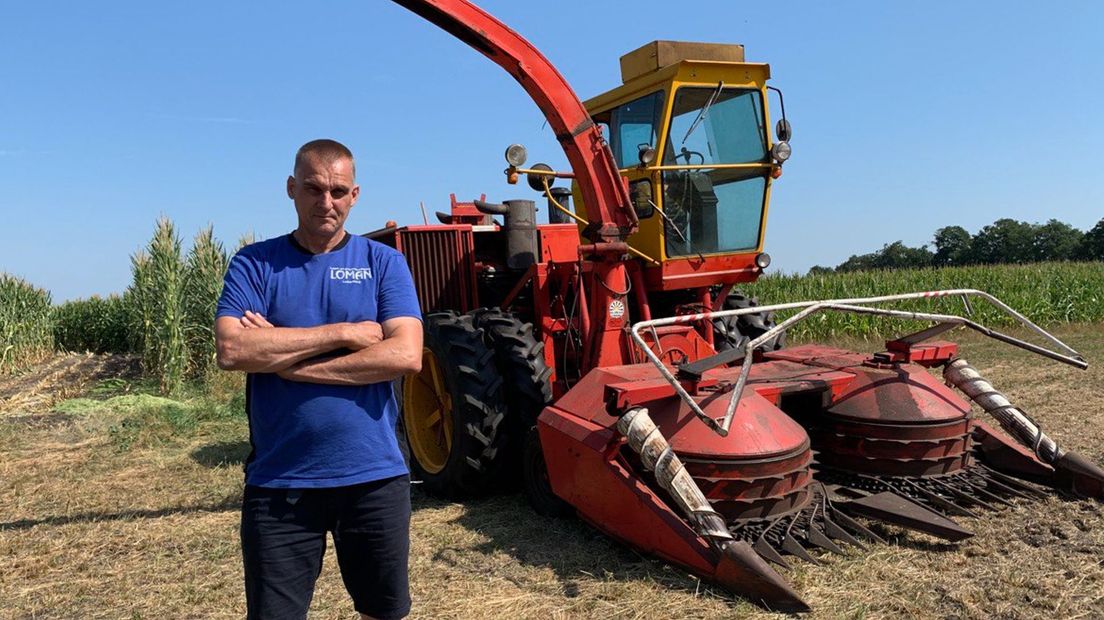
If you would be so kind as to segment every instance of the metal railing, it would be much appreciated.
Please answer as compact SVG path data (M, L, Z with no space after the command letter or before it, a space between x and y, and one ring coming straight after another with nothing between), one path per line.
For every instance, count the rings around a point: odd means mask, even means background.
M1082 369L1089 366L1079 353L995 297L983 291L972 289L953 289L860 298L796 302L653 319L636 323L631 328L630 333L633 340L696 416L720 435L727 436L739 401L746 386L751 368L754 350L814 314L829 310L933 322L966 327L1003 342ZM734 387L723 418L713 419L706 414L640 335L641 330L663 326L751 314L796 309L802 310L745 344L740 376ZM964 317L956 315L909 311L875 307L870 305L898 301L947 297L960 296L970 313L968 298L977 297L984 299L1047 341L1062 353L1024 341L991 329Z

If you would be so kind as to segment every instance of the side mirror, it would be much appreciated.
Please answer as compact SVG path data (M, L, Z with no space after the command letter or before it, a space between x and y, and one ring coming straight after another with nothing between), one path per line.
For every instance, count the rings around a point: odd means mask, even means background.
M776 124L775 131L778 142L790 142L792 135L792 128L786 117L785 105L783 95L781 90L772 86L767 86L768 89L774 91L778 95L781 118Z
M789 121L784 118L777 122L775 130L778 142L790 142L792 135L792 129Z

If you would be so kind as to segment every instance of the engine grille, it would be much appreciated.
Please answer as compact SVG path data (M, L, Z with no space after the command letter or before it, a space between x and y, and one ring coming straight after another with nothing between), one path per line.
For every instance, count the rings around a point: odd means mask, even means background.
M422 311L426 313L448 309L466 313L478 305L475 283L475 268L473 254L473 235L470 227L433 226L424 228L413 227L396 231L396 246L405 256L413 277Z

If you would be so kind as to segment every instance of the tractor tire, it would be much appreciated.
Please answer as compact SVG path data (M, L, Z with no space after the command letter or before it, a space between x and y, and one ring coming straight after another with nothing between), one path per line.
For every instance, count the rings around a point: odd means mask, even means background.
M449 499L458 499L485 494L501 481L499 453L505 436L499 432L506 410L501 380L494 367L494 353L485 345L481 331L475 327L471 318L450 311L429 314L424 317L424 341L422 369L418 374L404 379L402 390L401 428L408 450L410 467L415 477L421 480L426 491L432 495Z
M571 505L555 495L552 490L537 427L534 425L529 431L525 438L523 454L522 471L523 488L526 498L535 512L543 516L552 517L566 517L574 514L574 509Z
M494 363L504 383L503 390L507 405L507 415L503 431L508 438L504 444L502 458L507 470L515 473L515 480L520 472L525 442L540 413L552 401L551 372L544 358L545 344L536 338L531 324L523 321L513 314L496 308L485 308L474 311L473 316L476 326L482 329L485 344L494 352Z
M532 325L507 312L494 308L475 311L476 323L482 328L487 344L495 351L495 363L504 380L508 411L505 429L510 438L504 447L506 465L509 471L515 472L512 482L519 483L527 499L537 513L546 516L567 516L574 513L574 509L552 492L536 424L541 411L552 401L551 372L544 358L545 344L535 338Z
M718 352L739 347L744 347L748 341L758 337L776 325L773 312L761 312L727 317L714 320L714 339L715 347ZM757 298L748 296L737 290L727 296L723 306L723 310L731 310L749 308L760 306ZM782 333L771 340L761 345L758 350L766 352L782 349L785 345L786 334Z

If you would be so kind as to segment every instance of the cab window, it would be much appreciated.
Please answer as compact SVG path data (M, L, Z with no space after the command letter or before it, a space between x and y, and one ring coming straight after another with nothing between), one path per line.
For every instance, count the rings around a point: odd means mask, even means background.
M639 150L641 145L646 144L655 147L657 143L659 124L664 102L664 91L658 91L612 109L600 119L595 119L608 124L611 148L619 168L624 169L638 164Z
M665 165L709 166L716 164L748 163L766 161L767 145L760 91L750 89L718 87L713 88L703 87L683 87L676 92L666 148L663 160Z

